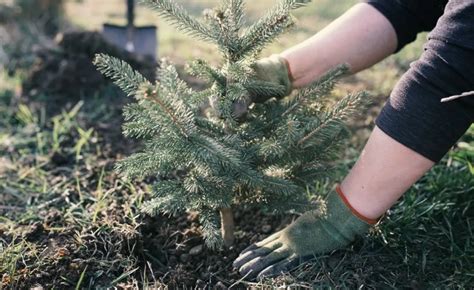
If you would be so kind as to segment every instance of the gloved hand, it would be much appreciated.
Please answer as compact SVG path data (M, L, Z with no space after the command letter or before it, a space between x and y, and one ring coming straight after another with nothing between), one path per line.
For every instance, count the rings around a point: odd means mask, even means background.
M250 97L235 103L232 110L234 117L241 120L247 113L249 105L253 103L262 103L273 97L280 99L289 95L293 89L292 84L292 76L286 59L278 55L275 54L271 56L257 61L251 65L254 73L254 80L247 85L247 89ZM268 84L272 86L279 86L278 91L267 86Z
M293 78L291 74L287 60L280 55L274 54L267 58L264 58L254 63L251 67L255 74L255 78L260 81L263 81L282 86L283 90L280 94L270 93L267 94L265 91L259 92L251 92L251 98L253 102L260 103L265 101L272 97L281 98L290 95L293 88L292 85Z
M329 252L346 246L352 242L357 235L361 235L367 232L371 224L375 224L375 220L366 219L353 210L338 187L335 192L331 192L321 209L310 211L305 213L284 229L257 243L244 250L234 263L234 267L239 269L240 274L248 278L252 278L258 275L257 279L274 276L287 271L301 263L310 259L315 255Z

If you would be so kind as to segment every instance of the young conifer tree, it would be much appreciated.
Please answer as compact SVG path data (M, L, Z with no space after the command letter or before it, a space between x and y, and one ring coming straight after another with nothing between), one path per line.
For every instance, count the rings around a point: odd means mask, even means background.
M257 204L275 211L301 209L309 204L307 190L316 183L316 179L325 176L343 138L347 135L343 121L355 111L363 98L363 93L351 94L329 107L325 105L324 97L329 95L338 77L345 73L345 66L337 67L307 88L294 92L292 96L278 100L274 97L262 104L251 104L244 117L235 115L236 104L247 104L250 95L281 96L287 88L253 78L252 66L261 50L294 25L294 19L289 12L304 5L311 0L282 0L254 24L246 27L244 16L244 0L223 0L219 7L206 11L204 21L195 19L173 0L141 0L144 4L156 11L180 30L196 38L216 45L222 55L221 66L215 67L203 60L192 61L188 66L189 73L208 82L209 88L199 91L193 90L180 78L174 66L163 60L156 82L150 82L124 62L105 55L98 55L95 62L99 70L110 78L130 96L135 96L136 102L125 107L123 131L126 136L145 140L142 150L119 162L115 168L128 177L174 176L155 183L152 188L154 197L143 206L143 211L149 214L182 212L188 210L198 211L204 237L208 246L232 245L234 237L232 206L243 204Z

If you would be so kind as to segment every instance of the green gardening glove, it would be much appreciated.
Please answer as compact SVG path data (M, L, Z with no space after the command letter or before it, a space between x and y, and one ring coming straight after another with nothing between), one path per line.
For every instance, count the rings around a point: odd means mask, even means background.
M330 193L324 205L320 209L307 212L301 216L294 222L282 230L244 250L234 263L234 267L239 269L240 274L248 278L252 278L258 275L258 279L277 275L287 271L301 263L314 257L314 255L326 253L345 247L353 241L357 235L363 235L375 221L366 219L352 209L339 188L334 192Z
M270 83L275 85L279 85L281 88L279 92L274 92L271 90L264 90L252 91L250 88L251 97L252 101L258 103L264 102L270 98L274 97L278 99L289 96L293 88L292 85L292 78L287 60L281 56L274 54L267 58L264 58L254 63L251 67L254 71L256 80Z
M234 117L238 119L244 118L248 111L248 107L253 103L262 103L269 99L274 97L280 99L291 94L292 88L292 78L287 59L275 54L269 57L261 59L251 65L254 74L250 81L245 86L250 96L234 103L233 109L232 109Z

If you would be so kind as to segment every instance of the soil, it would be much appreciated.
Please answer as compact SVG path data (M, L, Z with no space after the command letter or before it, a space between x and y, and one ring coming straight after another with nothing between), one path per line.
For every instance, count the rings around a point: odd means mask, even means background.
M122 229L110 232L103 232L97 227L88 228L70 227L57 232L53 229L67 226L64 220L64 213L52 207L41 212L38 217L40 221L27 225L19 225L21 239L34 243L39 255L22 257L28 262L40 260L42 265L36 269L20 268L19 273L22 277L18 286L22 289L38 286L48 289L69 289L74 282L79 280L83 270L87 267L87 273L84 281L94 281L94 285L106 285L125 272L119 262L124 259L137 260L136 266L147 271L148 281L161 285L165 285L170 289L201 288L212 289L226 289L233 285L238 289L245 287L237 282L241 277L232 266L233 261L241 251L252 243L259 241L288 224L294 216L281 217L268 215L251 208L237 210L235 214L236 228L236 244L228 249L212 250L204 245L196 213L188 213L176 217L158 216L153 217L143 216L137 234L132 234L133 229L127 227L118 203L116 208L107 208L107 215L114 218ZM118 284L118 289L133 289L130 279ZM13 237L3 232L0 225L0 236L7 244L11 242ZM105 261L118 261L110 265ZM98 273L102 273L100 277L94 278ZM136 280L141 281L139 276L135 276ZM82 238L78 244L78 236ZM5 287L9 284L3 281ZM3 276L4 280L9 276Z
M253 243L262 240L272 233L281 229L290 222L294 216L281 217L267 215L255 209L248 208L235 211L236 233L235 245L227 249L215 250L208 249L205 245L201 236L196 214L192 213L173 219L162 217L152 219L148 218L140 230L143 236L141 240L143 248L141 254L145 256L145 260L153 263L156 277L160 277L161 282L171 287L183 288L183 286L204 288L219 285L223 287L228 287L236 283L241 277L232 264L241 251Z
M36 62L29 71L25 80L22 85L24 101L30 103L34 101L42 101L48 112L56 113L69 104L75 105L81 99L90 99L97 95L117 94L115 102L124 104L126 99L124 95L120 93L117 87L111 85L111 80L103 76L93 64L95 55L101 53L115 57L126 62L150 80L155 80L155 73L158 63L149 57L143 57L132 54L109 43L98 32L76 31L57 35L53 47L40 49L35 54ZM47 100L41 99L47 95Z

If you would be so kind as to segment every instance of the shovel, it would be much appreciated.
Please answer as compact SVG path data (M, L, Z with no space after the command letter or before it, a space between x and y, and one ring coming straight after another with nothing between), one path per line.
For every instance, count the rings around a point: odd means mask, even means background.
M152 57L155 61L157 57L157 26L150 26L134 27L134 13L135 5L134 0L127 0L127 27L106 23L103 26L103 37L109 42L117 46L137 55Z

